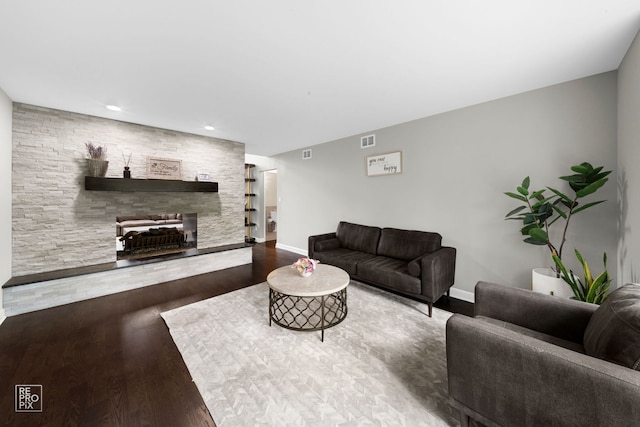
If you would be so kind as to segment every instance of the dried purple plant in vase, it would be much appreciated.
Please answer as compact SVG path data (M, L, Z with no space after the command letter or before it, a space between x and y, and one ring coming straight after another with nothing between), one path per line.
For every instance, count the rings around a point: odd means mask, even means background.
M104 160L107 152L106 147L94 145L93 143L89 142L85 144L90 159L93 159Z
M89 175L95 177L104 177L106 174L108 166L108 162L109 161L105 160L107 149L106 151L106 147L95 145L89 142L85 144L89 158L87 159L88 169Z

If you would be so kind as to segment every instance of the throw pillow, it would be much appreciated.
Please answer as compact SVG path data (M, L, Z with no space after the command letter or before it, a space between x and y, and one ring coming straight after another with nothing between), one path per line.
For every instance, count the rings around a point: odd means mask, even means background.
M636 370L640 370L640 285L628 284L613 291L601 306L594 312L585 330L584 341L585 350L588 355L609 361Z
M315 241L314 251L320 251L318 252L339 249L340 245L339 241L335 238L331 239L329 239L316 242Z
M418 257L408 263L408 270L409 274L415 277L420 277L421 275L421 258L423 257Z

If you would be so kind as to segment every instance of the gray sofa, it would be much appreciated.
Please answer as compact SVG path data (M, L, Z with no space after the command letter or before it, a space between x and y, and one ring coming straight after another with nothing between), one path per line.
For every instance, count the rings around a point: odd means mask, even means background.
M640 301L640 285L629 284L615 290L601 306L480 281L475 288L474 318L456 314L448 320L446 331L448 382L451 404L461 412L461 426L467 426L470 418L489 426L626 426L640 425Z
M309 257L343 269L354 279L394 291L427 303L430 317L433 303L449 290L454 283L456 252L455 248L441 246L442 237L437 233L367 226L341 221L335 232L308 237L308 253Z

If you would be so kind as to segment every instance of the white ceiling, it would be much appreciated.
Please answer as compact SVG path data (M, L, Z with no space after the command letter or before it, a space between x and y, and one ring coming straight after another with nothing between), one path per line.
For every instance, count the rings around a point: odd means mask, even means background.
M438 0L124 0L3 0L0 4L0 88L14 101L243 142L248 154L271 155L364 132L578 78L617 69L640 26L640 0ZM105 109L105 104L118 104L124 109L117 114ZM203 129L206 124L216 126L214 132Z

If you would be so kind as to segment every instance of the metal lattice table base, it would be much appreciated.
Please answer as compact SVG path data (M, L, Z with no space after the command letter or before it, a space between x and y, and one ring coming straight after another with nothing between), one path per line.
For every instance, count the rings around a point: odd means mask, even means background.
M347 287L337 292L327 295L308 297L294 296L281 293L272 289L269 290L269 326L272 321L284 328L299 331L321 331L321 340L324 341L324 330L337 325L345 319L347 314Z

